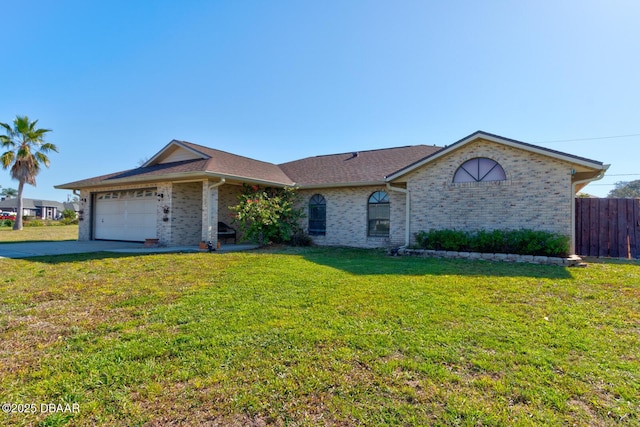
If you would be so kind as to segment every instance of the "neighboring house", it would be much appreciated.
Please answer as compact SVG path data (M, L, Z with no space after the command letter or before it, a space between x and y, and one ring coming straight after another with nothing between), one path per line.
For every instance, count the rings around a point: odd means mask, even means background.
M53 201L34 199L23 198L23 216L34 217L40 219L57 219L65 208L63 204L59 202ZM7 199L0 201L0 210L17 213L18 198L7 198Z
M574 242L575 194L591 181L601 178L609 166L599 162L479 131L445 147L419 145L312 157L277 165L182 141L173 140L139 168L60 185L55 188L80 191L80 240L100 239L142 241L148 238L156 238L165 245L194 245L203 240L216 242L218 221L231 223L230 206L235 205L244 184L278 187L297 186L306 214L303 225L316 244L363 247L385 247L410 244L416 231L433 229L513 229L526 228L568 235Z

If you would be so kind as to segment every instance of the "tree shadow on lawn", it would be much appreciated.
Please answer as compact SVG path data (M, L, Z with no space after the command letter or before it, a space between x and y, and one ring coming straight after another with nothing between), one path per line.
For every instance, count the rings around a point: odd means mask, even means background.
M498 277L535 277L553 279L569 279L573 277L569 268L561 266L474 260L435 258L426 257L392 256L387 255L385 250L330 247L292 248L283 247L272 250L266 249L258 252L301 256L308 261L341 270L356 275L414 275L418 276L427 275L452 275Z
M312 263L337 269L356 275L411 275L415 276L432 275L453 275L487 277L526 277L556 279L569 279L573 277L569 269L561 266L471 260L416 257L396 257L388 256L385 251L373 249L361 249L330 247L317 247L303 248L282 246L273 248L266 248L246 252L253 256L258 255L299 256ZM150 256L155 253L102 252L97 252L40 256L21 259L46 264L58 264L117 258ZM232 255L212 253L212 257ZM188 252L175 252L174 255L190 253Z

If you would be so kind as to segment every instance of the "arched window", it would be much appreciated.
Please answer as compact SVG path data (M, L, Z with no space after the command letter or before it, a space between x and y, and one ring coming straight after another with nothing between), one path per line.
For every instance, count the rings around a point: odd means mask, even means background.
M309 201L309 212L308 231L309 235L326 235L326 200L321 194L314 194Z
M383 191L376 191L368 198L368 235L378 237L388 237L390 229L390 208L389 197L387 193Z
M506 175L504 169L495 161L488 158L480 157L471 159L465 162L459 167L454 176L453 183L478 182L501 181L506 180Z

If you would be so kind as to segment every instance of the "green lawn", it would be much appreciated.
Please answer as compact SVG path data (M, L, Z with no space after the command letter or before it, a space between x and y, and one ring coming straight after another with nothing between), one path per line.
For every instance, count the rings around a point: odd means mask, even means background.
M24 227L23 230L14 230L10 227L0 227L0 244L5 243L10 243L34 241L52 241L77 240L78 236L78 225L51 225L53 226Z
M557 425L640 425L640 266L636 263L592 263L586 268L390 257L375 251L312 248L284 249L241 253L164 254L141 256L102 254L34 258L27 260L0 259L0 401L37 405L36 414L0 414L0 425L86 426L101 425L344 425L462 425L466 426ZM40 403L78 404L79 413L40 413Z

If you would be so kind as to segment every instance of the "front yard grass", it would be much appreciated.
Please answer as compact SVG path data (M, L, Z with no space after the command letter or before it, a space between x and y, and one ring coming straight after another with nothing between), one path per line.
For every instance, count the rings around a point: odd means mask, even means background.
M29 226L23 227L23 230L14 230L10 227L0 227L0 244L5 243L30 242L33 241L56 241L77 240L78 236L78 225L50 225L48 226Z
M640 266L636 263L594 263L585 268L568 269L560 267L458 260L394 258L375 251L317 248L298 248L222 254L163 254L142 256L91 254L0 261L0 402L20 404L77 404L80 412L24 413L0 413L0 425L123 425L469 425L640 425Z

